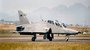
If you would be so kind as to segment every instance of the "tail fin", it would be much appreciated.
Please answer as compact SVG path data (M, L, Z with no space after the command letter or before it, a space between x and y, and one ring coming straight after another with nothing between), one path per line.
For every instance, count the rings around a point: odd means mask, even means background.
M26 19L26 14L25 14L21 11L19 10L18 12L19 16L20 24L29 24L29 22L27 18Z

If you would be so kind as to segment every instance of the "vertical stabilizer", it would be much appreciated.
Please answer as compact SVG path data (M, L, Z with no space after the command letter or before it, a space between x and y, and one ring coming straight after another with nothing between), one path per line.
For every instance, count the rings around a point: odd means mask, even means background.
M25 14L21 11L19 10L18 12L19 16L20 24L29 24L29 22L27 18L26 19L26 14Z

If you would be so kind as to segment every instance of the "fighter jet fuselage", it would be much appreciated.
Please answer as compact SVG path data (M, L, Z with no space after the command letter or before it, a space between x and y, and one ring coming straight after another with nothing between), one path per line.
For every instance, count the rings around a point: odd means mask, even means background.
M22 35L33 35L32 40L33 41L35 41L36 37L36 34L39 34L44 35L44 39L49 39L49 41L53 41L52 40L54 36L54 34L65 34L66 36L71 35L72 35L78 34L78 31L71 29L67 28L63 23L56 22L51 20L36 22L38 23L30 23L26 17L26 16L22 11L18 11L19 15L20 23L20 25L16 27L16 31ZM68 42L68 39L67 40Z

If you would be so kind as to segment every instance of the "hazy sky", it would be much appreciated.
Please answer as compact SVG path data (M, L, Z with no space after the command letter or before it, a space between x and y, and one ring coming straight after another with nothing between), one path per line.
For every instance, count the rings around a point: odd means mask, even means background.
M18 20L18 15L17 11L20 10L21 10L26 13L29 20L31 21L35 20L33 21L38 21L42 19L47 20L45 19L58 20L65 23L70 24L79 24L90 25L90 21L89 23L90 19L90 0L0 0L0 19L10 20L8 21L12 20L10 21L14 20Z

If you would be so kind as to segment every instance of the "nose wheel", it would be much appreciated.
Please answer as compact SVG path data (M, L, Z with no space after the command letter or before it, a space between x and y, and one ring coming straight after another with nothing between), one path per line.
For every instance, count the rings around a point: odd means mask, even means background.
M69 39L69 36L71 35L66 35L65 39L66 43Z

